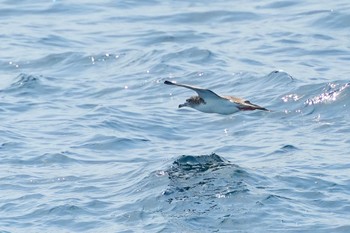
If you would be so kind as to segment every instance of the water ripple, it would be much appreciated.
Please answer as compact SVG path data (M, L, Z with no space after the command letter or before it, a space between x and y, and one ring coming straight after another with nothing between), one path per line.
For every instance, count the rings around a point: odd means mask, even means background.
M349 231L348 214L350 208L349 157L349 70L350 50L348 44L350 7L346 0L314 2L310 1L208 1L88 1L84 3L61 1L0 1L0 16L2 23L0 64L2 72L0 87L0 191L0 232L97 232L101 231L120 232L233 232L283 232L287 231L344 232ZM271 112L253 111L224 116L217 114L206 114L190 109L178 109L177 105L195 92L182 88L173 88L163 84L167 79L208 88L220 94L241 97L268 108Z

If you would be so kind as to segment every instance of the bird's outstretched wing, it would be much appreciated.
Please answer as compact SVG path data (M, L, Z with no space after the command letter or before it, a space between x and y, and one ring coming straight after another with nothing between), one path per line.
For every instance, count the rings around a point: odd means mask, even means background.
M190 89L196 92L200 98L201 97L202 99L211 98L223 98L212 91L211 90L202 88L189 85L185 84L181 84L169 81L165 81L164 84L171 85L179 86L182 87Z
M269 110L265 108L255 104L251 103L250 101L235 97L231 96L225 96L223 97L237 104L239 109L242 110L258 110L269 111Z

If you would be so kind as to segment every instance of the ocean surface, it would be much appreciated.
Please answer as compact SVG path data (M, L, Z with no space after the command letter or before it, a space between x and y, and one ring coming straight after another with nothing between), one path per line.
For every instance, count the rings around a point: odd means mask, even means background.
M0 232L204 232L350 232L350 4L348 0L330 1L322 0L291 1L287 0L245 1L241 0L195 1L126 0L122 1L2 0L0 7ZM207 114L177 106L196 93L187 89L163 84L165 80L201 86L222 94L242 97L271 110L242 112L231 115Z

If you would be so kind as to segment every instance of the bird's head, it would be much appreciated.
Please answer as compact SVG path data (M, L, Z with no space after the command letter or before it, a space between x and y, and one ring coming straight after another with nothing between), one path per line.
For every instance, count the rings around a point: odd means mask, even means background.
M205 104L205 101L201 98L198 96L193 96L188 99L187 99L185 103L179 105L178 107L180 108L185 107L189 107L194 108L199 105L201 104Z

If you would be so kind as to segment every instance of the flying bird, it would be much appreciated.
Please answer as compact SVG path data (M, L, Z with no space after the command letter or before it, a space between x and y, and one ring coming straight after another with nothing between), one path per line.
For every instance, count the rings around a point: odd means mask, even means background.
M235 113L241 111L261 110L265 111L269 111L268 109L252 103L250 101L235 97L231 96L221 96L210 90L190 85L177 83L169 81L165 81L164 84L177 86L186 88L190 89L194 91L199 95L193 96L186 100L186 102L177 106L180 108L185 107L189 107L205 113L216 113L226 115Z

